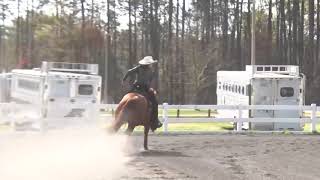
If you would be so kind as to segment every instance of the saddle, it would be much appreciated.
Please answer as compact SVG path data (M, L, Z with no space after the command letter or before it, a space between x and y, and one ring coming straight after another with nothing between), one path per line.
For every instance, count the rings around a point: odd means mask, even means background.
M152 101L151 101L149 93L150 93L148 88L145 86L137 84L135 84L131 87L133 88L128 92L131 93L137 93L143 96L148 100L149 106L152 106Z
M146 86L138 84L133 84L131 90L130 89L129 93L133 93L131 92L137 93L144 96L148 99L149 99L148 96L148 88Z

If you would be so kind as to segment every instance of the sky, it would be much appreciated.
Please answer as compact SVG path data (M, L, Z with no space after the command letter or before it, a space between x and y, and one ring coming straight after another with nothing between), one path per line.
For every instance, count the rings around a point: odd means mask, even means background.
M10 25L12 25L12 20L18 15L17 12L17 1L19 0L13 0L13 2L10 2L9 8L10 8L13 13L13 15L12 15L6 19L5 24ZM21 6L20 8L21 16L25 16L26 14L25 12L28 8L31 9L31 0L21 0ZM127 28L128 20L128 19L127 15L124 14L119 16L120 28L121 29L123 29ZM55 14L55 11L54 4L50 4L45 6L41 9L47 14ZM186 0L186 9L190 8L192 0ZM34 0L34 7L37 7L39 4L39 0ZM94 1L100 3L98 2L107 1L105 0L96 0ZM183 0L179 0L181 6ZM105 17L101 17L106 20L107 19L106 15ZM176 0L173 0L175 5L176 1Z

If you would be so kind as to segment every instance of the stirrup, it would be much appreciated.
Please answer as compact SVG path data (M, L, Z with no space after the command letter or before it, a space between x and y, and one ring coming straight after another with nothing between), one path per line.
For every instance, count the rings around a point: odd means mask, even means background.
M159 121L157 122L157 126L155 127L160 128L161 128L163 124Z

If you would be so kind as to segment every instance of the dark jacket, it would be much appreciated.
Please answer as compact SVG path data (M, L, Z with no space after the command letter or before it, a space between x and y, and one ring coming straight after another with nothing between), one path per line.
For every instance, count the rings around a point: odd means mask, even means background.
M123 78L123 81L125 81L129 76L135 80L134 83L137 84L145 86L148 88L150 87L152 80L154 76L154 73L150 67L145 65L138 65L133 68L128 70L128 71Z

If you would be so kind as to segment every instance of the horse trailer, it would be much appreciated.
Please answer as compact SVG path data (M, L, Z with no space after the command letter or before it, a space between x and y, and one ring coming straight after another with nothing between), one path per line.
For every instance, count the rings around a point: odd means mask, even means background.
M99 107L101 95L101 76L98 75L98 65L94 64L64 63L58 62L43 62L41 68L31 69L15 69L11 71L11 84L10 95L11 97L10 102L26 105L29 115L32 110L32 114L41 118L56 118L75 117L92 118L96 117Z
M217 71L217 104L220 105L303 105L305 97L305 76L301 73L299 73L299 66L283 65L255 65L253 66L246 66L246 71ZM302 117L302 111L294 110L248 110L243 112L243 117L258 118L297 118ZM297 121L298 122L283 123L265 122L243 123L243 129L264 130L301 130L303 125ZM222 117L237 117L236 112L229 110L220 110L218 114Z

